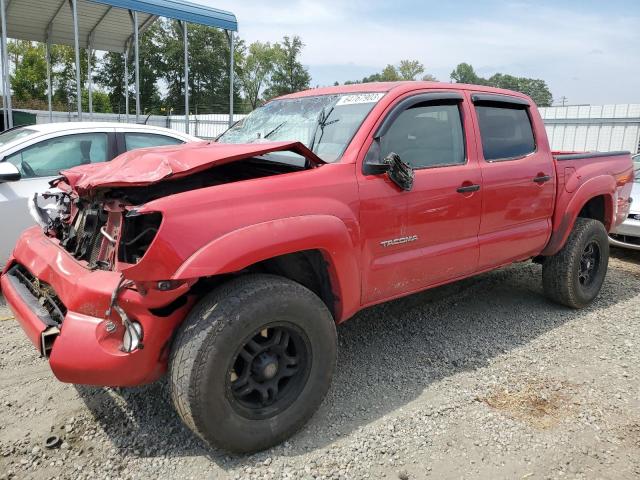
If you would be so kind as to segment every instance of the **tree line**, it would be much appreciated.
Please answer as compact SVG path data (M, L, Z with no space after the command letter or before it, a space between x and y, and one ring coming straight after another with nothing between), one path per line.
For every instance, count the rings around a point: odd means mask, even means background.
M242 113L253 109L269 98L309 88L311 80L310 74L299 59L304 45L301 38L285 36L281 42L255 42L247 46L243 40L236 37L234 48L234 111ZM141 110L145 114L184 113L184 56L182 30L179 22L171 20L159 20L140 35L139 52L140 91ZM230 58L229 43L224 31L203 25L188 25L189 56L189 86L191 113L227 113L229 104L230 82L229 68ZM10 80L16 106L24 108L47 108L47 82L45 48L42 43L17 40L9 43L9 56L13 66ZM108 52L101 56L92 55L92 103L95 112L125 113L125 69L124 54L115 52ZM53 105L55 110L74 111L76 98L75 53L71 46L53 45L50 53L52 72ZM88 61L86 49L80 49L81 88L83 110L88 108ZM131 54L129 61L129 111L135 113L135 70Z
M241 39L236 39L234 54L234 102L236 113L250 112L270 98L310 88L311 76L300 59L304 44L299 36L286 36L279 42L254 42L248 45ZM145 114L184 114L184 56L181 24L172 20L158 20L140 35L139 56L141 111ZM189 85L191 113L224 113L228 111L230 84L229 68L230 56L228 40L224 31L201 25L189 25ZM18 108L45 109L47 104L47 83L45 47L42 43L17 40L9 43L9 56L13 67L10 79L15 103ZM95 112L125 113L125 81L124 54L108 52L101 56L92 55L93 107ZM541 106L552 105L552 96L544 80L521 77L498 73L488 78L478 76L471 65L461 62L450 75L451 81L507 88L528 94ZM55 110L75 111L76 92L75 77L75 52L71 46L53 45L50 51L52 70L53 104ZM401 60L397 65L389 64L379 72L344 84L406 80L436 80L418 60ZM87 50L81 49L80 58L82 105L86 111L88 102L88 65ZM129 60L129 111L135 113L134 87L135 75L133 61Z
M472 66L467 63L461 63L449 74L452 82L489 86L517 91L530 96L538 106L544 107L551 106L553 101L552 94L544 80L525 77L518 77L507 74L497 73L488 78L484 78L477 75ZM344 85L383 81L421 80L428 81L438 81L433 75L425 72L425 66L417 60L401 60L397 65L389 64L381 71L365 77L360 80L352 80L344 82ZM338 81L333 85L339 85Z

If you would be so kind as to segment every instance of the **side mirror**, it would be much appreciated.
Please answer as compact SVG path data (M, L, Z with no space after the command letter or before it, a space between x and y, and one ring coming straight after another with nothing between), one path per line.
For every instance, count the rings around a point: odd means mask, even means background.
M388 172L390 167L389 163L384 162L380 157L380 142L378 138L375 138L370 148L365 157L363 164L363 174L368 175L379 175Z
M16 166L9 162L5 161L0 162L0 183L16 181L20 180L21 176L20 172Z
M388 177L400 188L406 191L410 191L413 187L414 177L414 172L411 166L402 160L398 154L391 152L383 161L389 165L389 169L387 172Z
M378 175L386 173L390 180L396 184L400 188L406 191L410 191L413 186L414 172L410 165L403 161L397 154L392 152L388 156L381 160L380 145L379 139L375 139L366 155L363 164L363 174L368 175Z

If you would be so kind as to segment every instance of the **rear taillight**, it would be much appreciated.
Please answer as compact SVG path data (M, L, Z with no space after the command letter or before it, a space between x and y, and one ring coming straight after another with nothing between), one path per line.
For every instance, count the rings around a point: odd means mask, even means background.
M139 213L135 211L130 211L124 218L122 232L119 243L118 256L118 260L125 263L135 264L142 258L156 236L162 220L162 216L159 212L143 213Z

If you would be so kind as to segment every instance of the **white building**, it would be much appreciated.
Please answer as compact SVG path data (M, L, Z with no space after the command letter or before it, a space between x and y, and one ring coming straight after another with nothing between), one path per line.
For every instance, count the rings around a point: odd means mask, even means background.
M615 105L589 105L545 107L539 109L544 122L552 150L559 151L615 151L624 150L636 153L640 151L640 104L619 104Z

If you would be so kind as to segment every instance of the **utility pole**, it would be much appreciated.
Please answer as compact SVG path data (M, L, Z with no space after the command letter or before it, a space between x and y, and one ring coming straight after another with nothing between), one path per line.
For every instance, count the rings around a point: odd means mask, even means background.
M566 96L563 96L561 97L560 98L560 99L562 103L561 107L562 105L563 107L565 106L568 99Z

